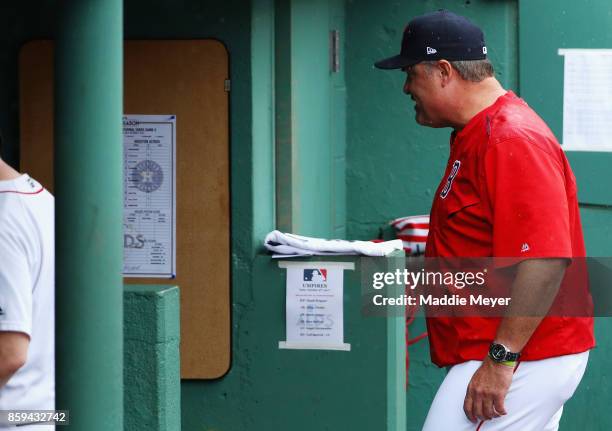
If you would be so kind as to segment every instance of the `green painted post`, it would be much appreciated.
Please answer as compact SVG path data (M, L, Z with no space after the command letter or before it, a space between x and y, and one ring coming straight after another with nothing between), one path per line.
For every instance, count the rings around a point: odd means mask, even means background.
M294 232L310 236L331 237L333 233L332 176L332 152L330 142L330 98L329 5L327 0L292 0L291 5L291 73L293 172L294 179L292 192Z
M386 402L387 414L387 431L405 431L407 422L406 387L406 324L405 315L395 315L391 313L386 319L387 323L387 372L386 376L387 382L387 398ZM386 272L393 272L398 269L403 271L406 267L406 258L403 251L396 251L385 258L387 265ZM404 293L405 285L401 284L388 286L387 295L391 297L399 297Z
M292 0L276 2L274 39L275 43L276 161L276 179L277 227L281 230L312 236L329 237L345 235L346 202L345 169L345 96L344 67L341 63L339 72L330 71L330 33L331 29L340 31L339 41L343 40L344 7L340 0ZM344 58L340 47L340 61ZM267 57L255 54L253 58Z
M126 285L124 296L124 322L125 352L124 361L125 396L124 431L181 431L180 356L179 350L180 330L180 309L179 290L177 286L159 285Z
M274 141L275 137L274 74L274 0L254 0L252 4L251 33L251 45L252 55L251 59L252 81L258 84L251 87L252 97L252 140L253 144L252 161L253 219L253 243L259 246L266 233L275 228L275 196Z
M55 166L57 239L56 336L56 374L57 408L70 410L70 430L96 431L123 430L123 298L121 269L122 265L122 57L123 29L121 0L68 0L62 3L58 26L55 65Z

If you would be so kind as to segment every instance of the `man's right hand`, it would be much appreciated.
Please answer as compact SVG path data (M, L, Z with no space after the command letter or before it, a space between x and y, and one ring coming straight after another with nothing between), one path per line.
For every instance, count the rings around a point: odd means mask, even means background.
M504 405L504 401L511 384L514 370L513 368L506 365L496 363L488 357L486 357L479 369L475 372L468 386L464 403L464 411L469 420L473 422L484 419L492 419L507 414Z

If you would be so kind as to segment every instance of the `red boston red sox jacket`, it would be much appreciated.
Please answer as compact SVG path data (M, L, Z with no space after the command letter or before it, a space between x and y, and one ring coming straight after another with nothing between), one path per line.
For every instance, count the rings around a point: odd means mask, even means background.
M509 257L518 259L557 257L585 257L585 249L578 208L576 182L565 155L553 134L538 115L521 99L511 92L507 92L492 105L479 113L460 131L452 133L449 162L432 204L426 257ZM447 366L471 360L481 360L487 355L489 344L494 340L501 318L481 317L428 317L427 321L432 361L439 366ZM521 360L534 360L586 351L594 346L592 317L574 317L552 316L544 318L523 350ZM571 286L575 295L589 295L588 285Z

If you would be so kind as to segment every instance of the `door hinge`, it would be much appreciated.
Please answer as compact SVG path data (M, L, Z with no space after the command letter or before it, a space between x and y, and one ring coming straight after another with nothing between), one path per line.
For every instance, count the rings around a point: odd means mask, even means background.
M339 30L330 30L330 68L332 73L336 73L340 71L340 34Z
M231 88L231 81L228 79L224 81L224 89L226 92L230 92Z

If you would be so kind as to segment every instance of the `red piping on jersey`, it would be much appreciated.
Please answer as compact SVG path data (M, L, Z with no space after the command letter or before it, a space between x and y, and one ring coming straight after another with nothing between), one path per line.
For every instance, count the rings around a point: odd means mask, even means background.
M33 195L41 193L44 189L44 187L40 187L42 188L37 191L33 192L24 192L8 190L0 190L0 193L13 193L27 195Z
M482 420L479 424L475 431L480 431L480 430L482 426L486 420ZM518 362L513 371L513 375L515 373L518 368L520 364L520 362Z

